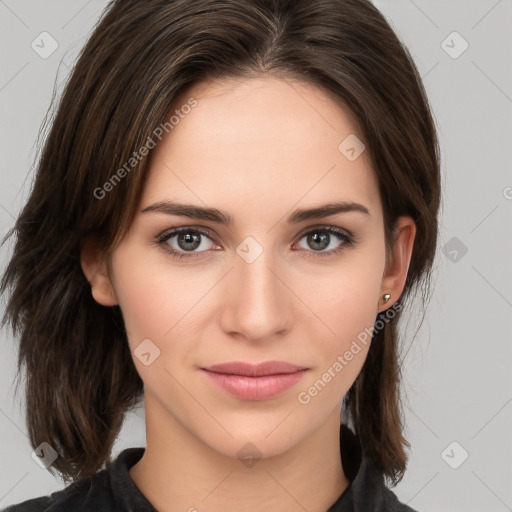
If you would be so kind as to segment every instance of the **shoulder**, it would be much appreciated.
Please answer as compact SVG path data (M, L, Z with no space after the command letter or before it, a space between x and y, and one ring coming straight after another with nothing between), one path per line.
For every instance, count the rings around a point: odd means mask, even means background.
M144 448L127 448L121 452L114 461L109 461L104 469L91 476L78 480L62 490L57 491L48 496L31 499L15 505L10 506L1 512L113 512L121 510L132 510L135 504L140 512L155 512L154 509L137 488L129 474L129 470L141 457L144 452Z
M18 504L12 505L3 510L2 512L72 512L76 511L85 512L96 512L100 510L107 512L111 510L116 510L111 490L109 475L106 470L102 470L94 475L77 481L73 483L61 490L55 492L48 496L40 497L28 500Z
M383 474L376 469L370 461L365 459L363 461L361 470L363 478L354 488L355 498L359 503L359 510L370 510L392 512L419 512L400 501L395 493L385 484L385 480Z
M350 428L342 423L340 434L340 440L343 469L350 482L349 486L329 512L361 512L365 511L380 512L419 512L398 500L397 495L386 485L383 473L377 469L371 459L364 455L359 438Z
M385 510L396 512L420 512L399 501L395 493L386 487L384 491L383 501L385 505Z

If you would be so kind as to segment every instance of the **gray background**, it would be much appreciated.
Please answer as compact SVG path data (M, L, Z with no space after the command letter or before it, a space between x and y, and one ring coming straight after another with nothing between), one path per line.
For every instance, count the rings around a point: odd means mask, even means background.
M444 196L440 222L440 246L435 265L435 291L426 318L404 360L406 435L412 446L408 472L395 491L400 499L422 512L457 511L512 511L512 390L510 374L512 355L512 268L509 261L512 253L512 180L510 147L512 142L511 0L375 0L412 54L422 75L433 107L441 141ZM0 75L1 143L0 236L6 234L30 190L36 138L55 86L58 94L62 83L105 4L105 0L74 1L54 0L0 0L0 34L2 63ZM62 488L63 484L33 462L24 422L22 394L14 398L15 343L10 332L3 330L0 341L0 507ZM129 446L143 446L145 442L143 411L129 414L113 454ZM44 60L30 45L45 30L59 43L55 52ZM403 338L409 344L419 324L418 315L412 312L402 327ZM4 268L10 252L4 248L0 257L0 271ZM466 40L469 46L460 56Z

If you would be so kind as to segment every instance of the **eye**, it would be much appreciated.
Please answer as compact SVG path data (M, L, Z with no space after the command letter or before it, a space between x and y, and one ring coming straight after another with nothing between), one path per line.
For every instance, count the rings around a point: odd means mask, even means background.
M196 252L202 252L208 250L208 243L204 243L205 239L210 240L211 243L211 235L204 231L187 227L176 228L157 237L157 244L161 246L174 257L179 259L184 257L187 258L194 258L199 256L192 256Z
M355 240L353 236L340 229L332 227L321 227L309 231L302 235L301 240L305 238L307 243L313 250L307 252L312 252L316 255L321 256L330 256L339 253L344 250L347 246L351 246L355 244ZM327 251L324 250L334 243L335 247Z
M208 232L199 229L188 227L174 228L156 237L156 244L161 247L173 257L178 259L185 258L196 258L213 247L219 248L212 241L212 235ZM339 253L349 246L355 245L355 239L353 235L338 228L323 226L309 231L303 234L299 240L306 239L306 243L312 248L300 248L317 256L331 256ZM334 243L335 247L327 251L324 250Z

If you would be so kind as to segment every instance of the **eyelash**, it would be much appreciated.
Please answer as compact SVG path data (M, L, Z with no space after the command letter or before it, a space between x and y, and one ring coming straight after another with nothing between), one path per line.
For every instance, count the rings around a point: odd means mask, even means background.
M159 235L155 239L155 244L164 250L175 259L195 259L201 255L204 251L196 253L192 252L189 253L177 251L169 246L166 242L182 232L187 232L199 234L212 240L212 235L209 233L200 229L185 226L167 231ZM355 245L356 241L353 235L334 227L328 226L323 226L308 230L300 236L299 240L310 234L319 232L324 233L328 233L334 236L344 243L336 249L324 252L320 252L311 250L306 252L313 253L314 256L322 257L333 256L342 252L348 247Z

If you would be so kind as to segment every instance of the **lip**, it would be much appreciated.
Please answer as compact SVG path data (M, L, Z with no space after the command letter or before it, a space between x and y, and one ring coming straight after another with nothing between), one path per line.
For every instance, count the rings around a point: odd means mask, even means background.
M212 382L233 396L244 400L257 401L267 400L277 396L297 384L308 370L307 368L278 361L269 361L255 365L243 362L233 362L214 365L201 370Z
M308 369L307 367L294 365L286 362L278 361L269 361L257 364L253 364L240 361L232 361L234 362L223 363L203 368L202 369L210 372L214 372L223 374L238 375L253 377L256 377L272 375L289 374Z

